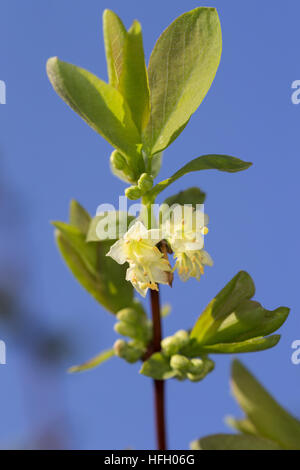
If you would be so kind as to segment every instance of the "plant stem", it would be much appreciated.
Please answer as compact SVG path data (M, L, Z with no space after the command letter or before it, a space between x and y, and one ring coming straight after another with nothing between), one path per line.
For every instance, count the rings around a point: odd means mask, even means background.
M155 411L156 425L157 447L158 450L166 450L167 448L166 440L165 417L165 385L163 380L154 380L154 389ZM153 327L153 352L157 352L161 350L162 329L161 324L159 293L158 291L150 290L151 300L151 304Z

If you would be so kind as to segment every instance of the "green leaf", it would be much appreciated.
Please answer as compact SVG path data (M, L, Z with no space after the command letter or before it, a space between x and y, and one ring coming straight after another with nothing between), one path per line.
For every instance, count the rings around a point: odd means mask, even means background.
M72 199L70 206L70 211L69 216L70 224L80 230L82 233L87 234L91 219L90 215L89 214L77 201L73 200Z
M208 305L200 316L191 332L190 337L191 341L185 349L185 353L191 356L203 353L219 353L226 354L260 351L270 348L276 345L280 339L279 335L268 336L279 328L285 321L289 313L289 309L285 307L280 307L273 311L269 311L265 309L257 302L250 300L255 291L255 287L251 277L247 273L242 271L237 274L217 295Z
M172 205L177 204L182 205L191 204L195 209L197 204L203 204L205 200L206 195L200 188L196 187L192 187L188 189L187 190L181 191L175 195L168 198L164 201L164 204L166 204L171 207Z
M90 125L95 130L107 140L113 146L129 158L141 164L142 158L139 153L140 141L139 134L132 119L129 107L120 93L112 86L104 82L88 71L71 64L61 61L55 57L48 60L47 67L48 76L55 90L62 99Z
M174 134L179 135L179 129L183 127L202 101L210 88L218 67L221 55L222 43L220 23L216 10L212 8L197 8L180 16L164 31L158 40L151 55L148 71L149 75L151 110L151 116L145 132L144 139L152 154L162 150L168 146L172 140Z
M74 227L67 228L65 223L55 223L58 229L56 234L57 244L63 258L70 269L79 282L100 304L113 313L117 313L121 309L132 305L133 299L133 289L130 283L125 280L125 276L126 266L120 265L106 255L112 243L107 241L103 242L85 243L85 236Z
M242 341L261 336L265 336L270 334L280 328L287 318L290 309L284 307L280 307L273 311L266 310L257 302L245 300L221 323L217 331L215 331L212 340L214 343L218 343L236 341L234 342Z
M100 353L93 358L84 363L80 365L73 366L68 369L68 372L71 373L83 372L94 368L97 367L101 364L109 359L115 355L114 349L110 349Z
M235 360L232 366L232 390L235 397L246 414L248 419L252 422L258 432L261 436L276 442L285 449L300 450L300 421L295 418L279 405L275 400L254 377L239 361Z
M208 345L190 344L188 351L190 356L197 356L204 353L225 354L230 354L245 353L261 351L272 348L277 345L280 339L281 335L273 335L268 337L260 337L254 338L241 342L223 343Z
M256 435L257 431L255 427L251 421L246 418L238 420L231 416L226 416L225 419L225 423L229 426L235 430L239 431L240 433L247 434Z
M148 122L150 113L149 90L148 79L145 61L141 26L139 22L135 20L128 32L124 44L124 59L122 72L120 78L119 90L126 100L131 110L132 116L136 126L140 133L144 129Z
M103 14L103 31L107 65L109 82L112 86L118 89L124 61L123 52L127 32L121 20L113 11L106 9Z
M113 12L109 10L105 10L103 17L103 24L104 38L107 61L109 81L122 95L130 108L132 117L139 132L145 127L149 119L150 111L149 90L148 79L145 61L141 26L139 22L135 20L128 32L126 30L120 18Z
M205 155L197 158L193 160L188 163L169 178L155 185L152 189L148 194L149 199L151 198L155 199L156 196L174 182L186 174L192 172L210 169L214 169L217 170L231 173L245 170L250 167L252 163L243 161L237 158L231 156L223 155Z
M63 222L54 222L52 223L68 241L75 251L79 253L83 262L88 270L97 277L98 269L98 262L97 251L96 246L86 243L85 236L82 232L75 227Z
M215 435L207 436L191 443L191 449L194 450L282 450L277 444L273 442L256 436L246 435L217 434Z
M130 224L135 218L125 212L117 211L110 211L96 216L91 220L86 240L89 242L95 241L106 240L109 238L112 240L115 240L121 237L127 231Z
M163 152L159 152L151 157L151 174L153 178L157 178L156 177L159 173L161 168L163 157Z
M160 352L156 352L149 359L144 362L141 368L140 373L144 375L152 378L156 380L163 380L171 378L175 376L177 372L170 368L170 360Z
M248 273L241 271L224 287L208 305L200 316L191 332L191 338L195 338L199 344L210 344L221 323L225 320L228 315L235 310L238 305L243 301L252 298L255 292L255 286L252 279Z

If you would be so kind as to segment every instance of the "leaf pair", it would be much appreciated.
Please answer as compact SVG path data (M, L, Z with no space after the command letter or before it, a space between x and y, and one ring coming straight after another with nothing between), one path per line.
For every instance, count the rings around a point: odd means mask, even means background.
M144 56L141 26L136 20L127 32L119 17L110 10L105 10L103 17L104 38L108 69L109 85L88 71L54 58L49 59L47 66L48 76L55 90L67 103L76 112L114 147L122 153L136 170L136 178L145 171L144 161L141 155L142 145L149 158L165 149L178 136L200 104L208 91L216 73L220 60L222 44L220 24L216 9L200 7L181 15L165 30L158 40L151 55L147 74Z
M140 373L148 377L150 377L156 380L166 380L171 378L175 378L179 380L183 380L188 379L194 382L198 382L204 379L214 368L214 363L208 358L204 356L201 359L201 373L193 373L193 363L186 358L183 356L177 356L169 357L163 352L157 352L144 362L141 368ZM172 363L172 359L184 359L187 364L187 370L185 371L178 368Z
M255 292L255 287L253 281L248 273L242 271L237 274L217 295L208 305L200 316L192 330L190 335L191 341L184 351L185 354L192 356L205 353L233 353L252 352L267 349L276 345L280 339L280 335L267 336L277 330L285 321L289 313L289 309L285 307L280 307L273 311L269 311L265 309L257 302L250 300L253 296Z
M206 437L192 443L191 447L195 450L300 450L300 421L295 418L279 405L275 400L243 365L239 361L235 360L232 366L232 375L231 384L233 393L236 399L247 416L242 420L228 419L228 423L243 434L234 435L214 435Z
M70 220L69 224L61 222L54 222L53 224L56 228L56 238L59 250L67 265L82 286L103 306L112 313L116 313L121 309L132 305L133 299L133 289L130 283L125 280L125 273L126 267L119 265L106 255L113 241L109 240L93 242L87 242L86 239L90 229L91 219L88 213L76 202L72 200L70 211Z

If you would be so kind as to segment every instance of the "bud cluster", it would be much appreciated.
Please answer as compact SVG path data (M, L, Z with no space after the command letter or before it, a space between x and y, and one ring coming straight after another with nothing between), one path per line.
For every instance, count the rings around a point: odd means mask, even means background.
M128 199L135 200L139 199L141 197L149 191L153 186L153 180L152 176L147 173L143 173L140 177L137 184L129 187L125 190L125 194Z
M148 343L151 341L152 335L152 324L148 319L145 313L140 305L136 304L134 308L126 308L119 311L117 315L118 323L114 326L114 330L121 335L132 339L134 341L128 342L120 339L115 342L114 347L116 355L131 363L137 362L143 356L146 351Z
M179 330L177 333L162 340L161 345L163 354L170 357L170 368L176 372L176 378L179 380L189 379L190 381L197 382L203 379L207 374L213 370L214 366L214 362L206 357L202 358L194 358L190 359L179 352L187 346L190 340L188 332L184 330Z

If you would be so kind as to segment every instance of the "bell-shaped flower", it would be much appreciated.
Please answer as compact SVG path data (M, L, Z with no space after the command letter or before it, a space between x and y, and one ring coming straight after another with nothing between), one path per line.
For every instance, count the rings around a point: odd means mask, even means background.
M163 253L156 246L161 239L159 229L147 230L145 226L140 221L136 221L132 226L124 235L124 236L113 245L107 255L111 257L120 264L129 263L129 267L126 274L126 280L130 281L138 292L145 297L148 289L158 290L157 283L168 284L168 274L171 270L169 263L164 257Z
M199 280L204 271L203 265L212 266L213 262L209 254L203 249L204 245L204 236L208 231L207 226L209 217L200 210L195 210L190 206L185 206L177 205L172 211L165 213L161 228L162 238L166 239L174 253L174 257L176 261L174 269L178 271L180 278L184 281L188 280L191 276Z
M201 249L202 250L196 250L177 253L174 254L176 261L174 269L177 269L179 275L182 281L187 281L190 277L194 277L198 280L200 280L200 276L204 274L204 265L213 266L213 261L210 256L205 250Z

